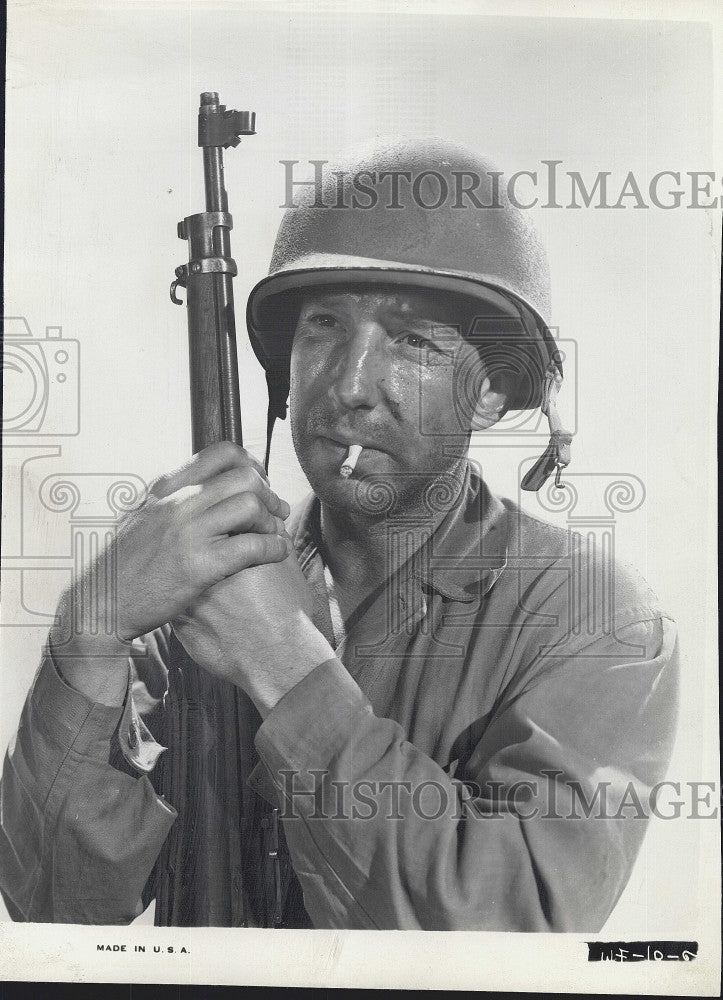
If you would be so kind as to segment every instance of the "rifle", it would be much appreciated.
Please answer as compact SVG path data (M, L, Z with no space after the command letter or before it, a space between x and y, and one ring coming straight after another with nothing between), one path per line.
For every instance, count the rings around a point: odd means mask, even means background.
M212 443L227 439L242 446L242 437L232 279L238 272L230 250L230 232L232 225L224 179L223 148L238 146L241 135L255 135L255 114L226 109L219 101L217 92L201 93L198 122L198 144L203 150L206 211L187 217L178 224L178 237L189 242L189 262L176 268L170 291L171 302L182 304L176 293L179 286L187 289L187 299L192 420L192 441L194 453Z
M259 804L245 782L257 759L252 739L261 720L251 701L237 687L209 675L192 661L172 632L169 641L169 677L165 708L167 753L160 758L159 790L179 812L155 868L156 925L238 926L280 922L280 894L270 921L267 904L253 900L269 864L257 833L267 821L260 815ZM224 181L223 149L238 146L241 137L255 134L255 113L226 110L215 92L201 93L198 121L198 143L203 151L206 211L186 217L178 226L178 237L189 242L189 262L176 268L170 291L171 301L181 304L177 289L186 288L192 421L192 444L194 453L212 443L227 439L241 445L242 437L232 278L238 272L229 247L232 223ZM271 871L272 882L279 886L278 866Z

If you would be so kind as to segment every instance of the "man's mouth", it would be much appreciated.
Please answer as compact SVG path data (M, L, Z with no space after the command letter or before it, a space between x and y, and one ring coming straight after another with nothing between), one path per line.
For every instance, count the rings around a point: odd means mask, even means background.
M364 435L357 436L345 433L335 432L336 433L319 435L322 440L326 443L336 447L341 452L345 452L354 444L361 446L363 450L386 452L389 450L382 446L380 442L363 436Z

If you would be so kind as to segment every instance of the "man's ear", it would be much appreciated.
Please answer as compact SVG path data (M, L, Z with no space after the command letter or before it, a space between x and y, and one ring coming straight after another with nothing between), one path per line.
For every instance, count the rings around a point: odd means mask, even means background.
M472 421L472 431L484 430L496 424L505 413L507 408L508 393L503 385L493 390L489 376L485 376L479 394Z

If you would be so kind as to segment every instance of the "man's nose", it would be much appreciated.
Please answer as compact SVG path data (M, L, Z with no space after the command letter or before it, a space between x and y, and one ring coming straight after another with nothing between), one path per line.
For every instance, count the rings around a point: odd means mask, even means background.
M385 376L383 349L386 334L382 326L374 322L364 322L357 325L352 336L340 348L340 354L332 388L340 404L349 409L367 408L372 409L378 404L381 394L381 385Z

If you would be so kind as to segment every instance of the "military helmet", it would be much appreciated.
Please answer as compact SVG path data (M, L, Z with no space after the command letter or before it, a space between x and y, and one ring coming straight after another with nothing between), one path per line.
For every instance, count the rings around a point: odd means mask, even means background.
M268 375L271 419L285 416L291 346L304 290L328 286L371 285L415 287L460 295L480 306L474 330L461 331L481 349L496 345L517 376L507 409L531 409L544 404L551 365L561 378L561 361L549 329L550 299L549 268L544 250L528 216L509 201L503 174L491 162L448 140L426 140L380 145L358 158L337 163L313 160L314 178L300 184L297 177L290 186L290 202L279 228L268 275L251 290L246 319L253 349Z

